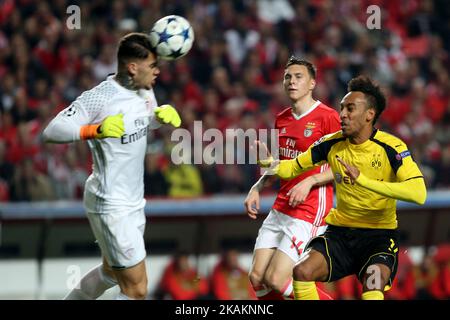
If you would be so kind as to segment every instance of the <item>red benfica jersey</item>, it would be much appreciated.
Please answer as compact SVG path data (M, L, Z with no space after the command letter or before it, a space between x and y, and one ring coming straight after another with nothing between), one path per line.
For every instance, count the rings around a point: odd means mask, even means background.
M307 150L309 146L323 136L341 130L339 115L335 110L317 101L309 111L299 117L294 117L291 107L287 108L278 114L275 123L275 128L279 130L279 158L282 160L295 158L301 153ZM325 225L324 219L330 210L333 204L333 187L332 183L318 187L313 187L311 191L303 203L299 204L294 208L289 205L289 197L286 195L289 190L306 177L322 172L329 168L327 163L321 166L308 171L291 180L281 180L281 186L276 199L274 203L273 208L292 217L304 220L317 226Z

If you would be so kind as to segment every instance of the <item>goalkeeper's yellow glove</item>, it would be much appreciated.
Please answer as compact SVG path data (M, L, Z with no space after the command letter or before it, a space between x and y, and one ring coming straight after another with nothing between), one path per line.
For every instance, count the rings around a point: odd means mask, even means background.
M181 119L178 113L175 108L170 105L166 104L155 108L154 113L158 120L162 123L169 123L175 127L179 127L181 124Z
M82 140L91 139L118 138L120 138L124 134L125 128L124 130L123 114L116 114L118 115L110 116L106 117L101 124L90 125L86 125L81 128L80 132L80 136Z
M124 127L123 114L116 114L118 115L110 116L106 117L98 129L95 138L100 139L111 137L112 138L119 138L123 135L125 130Z

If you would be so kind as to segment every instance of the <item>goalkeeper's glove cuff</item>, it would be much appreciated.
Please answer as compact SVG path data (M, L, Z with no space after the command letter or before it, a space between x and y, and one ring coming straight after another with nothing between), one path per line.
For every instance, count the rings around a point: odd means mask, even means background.
M81 127L80 132L80 138L83 140L92 139L115 138L120 138L123 134L125 130L124 129L123 114L116 114L118 115L110 116L106 117L101 124L86 125Z
M80 139L83 140L93 139L96 138L99 133L98 131L100 126L102 125L98 124L94 124L92 125L86 125L81 127L80 132Z

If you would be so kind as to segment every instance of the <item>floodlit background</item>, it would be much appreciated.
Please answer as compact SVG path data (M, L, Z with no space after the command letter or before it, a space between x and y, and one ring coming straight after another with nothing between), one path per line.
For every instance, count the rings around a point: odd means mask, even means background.
M347 81L359 74L368 74L384 86L388 95L388 106L377 126L402 138L407 144L425 176L429 191L429 199L424 207L399 204L400 229L402 238L400 264L396 286L387 297L393 299L448 299L450 294L450 5L444 0L376 0L368 1L320 0L162 1L140 0L116 1L97 0L64 1L5 0L0 2L0 220L0 299L60 299L67 291L74 278L100 262L100 254L86 220L80 201L85 180L91 172L92 161L86 142L64 145L43 145L39 138L40 133L53 116L68 105L82 92L95 86L116 69L115 52L118 38L131 31L148 32L156 20L166 15L177 14L186 17L193 26L195 34L194 46L188 55L174 62L162 62L156 92L159 103L171 103L181 114L184 128L193 132L194 120L202 121L203 129L272 129L276 113L288 105L281 84L284 66L291 54L313 61L319 70L314 97L336 109L345 91ZM260 175L255 165L172 165L170 158L172 128L163 128L150 134L145 174L148 223L145 237L147 247L151 299L190 298L254 298L245 283L254 242L263 216L254 222L243 213L244 195ZM184 275L189 294L180 298L157 289L175 254L179 254L178 262L192 269ZM237 284L227 297L217 297L215 288L214 268L226 251L228 259L241 268L233 280ZM359 297L359 287L351 277L325 287L337 299ZM67 23L75 11L66 12L69 5L77 5L81 14L79 27ZM262 209L267 213L275 194L276 186L267 190ZM380 19L373 15L378 10L366 12L371 4L380 9ZM236 150L236 159L245 157L248 150ZM112 297L115 292L109 292L104 298Z

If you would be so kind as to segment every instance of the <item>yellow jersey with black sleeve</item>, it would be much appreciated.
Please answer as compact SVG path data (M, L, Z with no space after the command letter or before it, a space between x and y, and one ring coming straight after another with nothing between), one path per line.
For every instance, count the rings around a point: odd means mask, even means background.
M325 136L312 145L308 150L292 160L281 161L276 169L277 175L283 179L289 179L315 166L328 162L333 172L336 185L337 206L331 210L325 221L331 225L360 228L391 229L397 229L396 199L424 204L426 196L426 189L422 173L413 159L405 143L398 138L382 131L375 130L370 138L362 144L353 144L343 136L341 131ZM335 157L338 156L348 164L359 169L360 173L355 182L344 173L345 169Z

